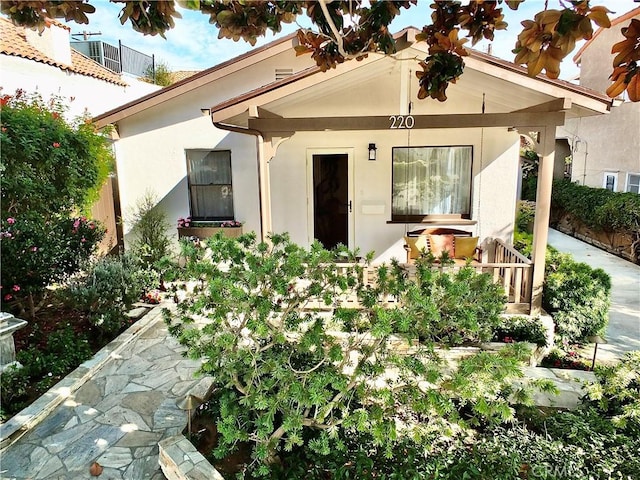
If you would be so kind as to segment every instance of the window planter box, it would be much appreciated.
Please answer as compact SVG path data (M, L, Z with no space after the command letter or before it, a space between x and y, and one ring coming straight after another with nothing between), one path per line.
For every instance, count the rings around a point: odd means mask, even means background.
M237 238L242 234L242 226L236 227L200 227L196 226L194 227L178 227L178 238L189 237L196 237L199 239L203 240L212 236L222 230L224 237Z

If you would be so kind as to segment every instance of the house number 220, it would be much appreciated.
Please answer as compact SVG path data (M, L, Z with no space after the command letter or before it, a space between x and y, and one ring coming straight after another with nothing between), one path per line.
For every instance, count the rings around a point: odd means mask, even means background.
M409 115L390 115L389 119L391 123L389 127L391 129L412 129L415 124L415 120L413 116Z

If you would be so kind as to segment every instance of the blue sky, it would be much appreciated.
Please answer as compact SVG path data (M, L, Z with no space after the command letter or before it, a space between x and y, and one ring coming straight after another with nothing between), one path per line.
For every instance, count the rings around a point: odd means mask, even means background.
M158 36L146 36L134 31L128 23L121 25L117 16L123 5L114 4L104 0L93 0L92 4L96 7L96 12L90 16L88 25L68 23L73 34L85 31L92 33L101 32L101 35L94 35L90 39L99 39L117 46L119 40L128 46L150 55L155 55L156 60L167 64L171 70L200 70L205 69L250 50L251 46L243 41L235 42L231 40L217 38L218 32L214 26L208 23L209 16L199 13L178 8L184 18L176 20L176 27L166 33L166 40ZM505 18L509 25L507 31L496 32L496 39L493 43L493 54L508 60L513 60L514 56L511 52L514 46L517 35L521 30L520 22L525 19L533 18L534 14L544 8L544 0L527 0L515 13L504 4ZM408 10L402 10L402 14L392 24L392 30L397 31L407 26L420 27L430 21L432 0L419 0L417 5ZM592 0L592 5L604 5L614 12L610 18L619 16L640 5L632 0ZM575 76L578 70L570 59L571 55L563 62L561 78L569 79ZM280 35L284 35L294 31L298 28L295 24L287 26ZM274 39L273 35L269 35L258 41L257 47ZM549 0L549 8L560 8L559 0ZM474 47L483 51L487 47L480 42Z

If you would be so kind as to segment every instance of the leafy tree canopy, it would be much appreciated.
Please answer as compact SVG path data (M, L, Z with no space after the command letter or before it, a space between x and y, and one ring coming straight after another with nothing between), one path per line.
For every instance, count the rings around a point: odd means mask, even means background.
M371 52L393 53L396 45L388 26L402 11L417 4L417 0L352 0L348 1L330 0L299 1L289 0L178 0L181 6L210 15L210 22L219 28L219 38L242 39L253 45L268 31L279 33L283 23L294 23L299 15L306 14L314 25L312 29L301 28L298 32L299 45L295 48L298 54L310 53L318 65L325 71L348 59L361 59ZM464 64L463 57L469 54L463 46L470 38L473 45L484 38L493 42L495 30L507 29L502 3L515 11L524 0L471 1L464 5L458 1L445 0L432 3L431 23L423 26L419 38L429 45L428 56L419 63L423 71L416 72L420 83L419 97L446 100L446 87L462 75ZM593 23L601 27L610 28L609 10L603 6L591 6L589 0L560 1L560 9L545 8L530 20L522 21L523 28L514 49L516 64L526 65L530 76L535 76L544 71L549 78L557 78L560 73L560 63L574 48L577 41L590 39L593 35ZM80 23L89 23L88 15L96 10L88 1L41 1L9 0L2 2L2 11L17 24L42 29L49 18L62 18ZM606 93L614 98L626 90L631 101L640 101L640 20L632 19L629 25L622 29L623 38L613 46L612 53L617 53L613 63L612 84ZM162 35L174 26L174 18L181 18L174 0L111 0L124 5L118 17L123 24L129 21L134 29L146 35Z

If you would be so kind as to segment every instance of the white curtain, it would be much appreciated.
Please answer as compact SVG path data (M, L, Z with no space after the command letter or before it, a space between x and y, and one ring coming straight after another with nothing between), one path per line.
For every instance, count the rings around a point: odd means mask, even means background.
M191 216L195 219L212 219L221 220L234 218L231 164L230 151L187 151L191 212Z
M456 214L467 216L470 212L472 146L454 146L452 147L397 147L393 149L393 215L403 215Z

